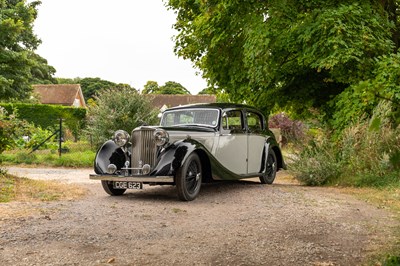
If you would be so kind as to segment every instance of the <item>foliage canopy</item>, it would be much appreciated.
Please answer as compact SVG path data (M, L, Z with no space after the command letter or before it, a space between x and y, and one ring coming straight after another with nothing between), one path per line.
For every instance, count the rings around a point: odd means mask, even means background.
M148 81L145 85L143 90L142 93L145 94L190 94L190 93L184 86L177 82L171 81L166 82L163 86L159 86L157 82L155 81Z
M24 0L0 0L0 99L5 100L13 98L18 98L22 99L27 97L32 89L30 84L35 83L50 83L54 81L52 76L55 72L54 68L48 65L45 59L34 53L40 43L39 38L33 33L33 23L37 16L37 6L41 3L37 1L28 2Z
M82 92L85 99L87 102L89 99L93 99L96 93L103 89L110 89L114 88L119 89L126 88L130 88L129 84L116 83L98 78L99 77L93 78L89 77L83 78L78 78L80 77L72 79L68 78L57 78L57 82L60 84L80 84L81 86Z
M367 1L307 0L232 1L228 0L214 1L195 1L169 0L167 6L177 12L177 20L174 26L179 32L175 37L175 52L180 56L193 62L202 72L212 86L225 91L236 101L245 101L256 105L266 111L276 106L290 110L299 115L307 114L310 109L315 108L325 111L330 115L333 111L331 101L347 88L360 82L374 77L374 70L377 66L377 59L395 52L398 46L399 30L397 18L397 1L390 0L384 1L371 0Z

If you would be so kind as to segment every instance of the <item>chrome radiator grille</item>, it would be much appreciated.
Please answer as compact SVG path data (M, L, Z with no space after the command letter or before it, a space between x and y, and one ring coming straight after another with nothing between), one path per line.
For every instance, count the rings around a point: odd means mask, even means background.
M152 170L155 165L157 146L156 146L153 134L156 129L150 128L141 127L141 128L133 130L131 135L132 137L132 149L131 168L140 168L144 166L142 165L149 164Z

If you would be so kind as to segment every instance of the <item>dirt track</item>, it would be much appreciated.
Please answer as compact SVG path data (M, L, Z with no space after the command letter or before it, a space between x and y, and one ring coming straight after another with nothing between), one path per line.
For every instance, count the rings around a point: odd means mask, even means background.
M10 173L41 179L54 179L69 183L77 183L89 190L86 197L77 201L44 203L24 203L0 204L0 208L30 208L36 210L25 218L14 218L0 217L0 265L326 265L361 265L370 254L393 240L392 229L399 224L390 213L343 194L338 189L302 187L288 181L284 173L280 173L274 185L261 185L255 180L238 182L207 184L203 186L198 198L192 202L179 202L174 187L146 187L141 191L131 191L121 197L110 197L103 191L99 182L88 180L89 169L70 170L66 169L27 169L11 168Z

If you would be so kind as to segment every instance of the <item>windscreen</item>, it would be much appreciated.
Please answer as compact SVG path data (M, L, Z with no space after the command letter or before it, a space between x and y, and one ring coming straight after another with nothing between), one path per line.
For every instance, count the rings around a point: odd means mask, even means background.
M176 126L195 125L211 127L217 127L219 111L214 109L181 109L179 110L173 110L164 112L161 121L161 126L168 127Z

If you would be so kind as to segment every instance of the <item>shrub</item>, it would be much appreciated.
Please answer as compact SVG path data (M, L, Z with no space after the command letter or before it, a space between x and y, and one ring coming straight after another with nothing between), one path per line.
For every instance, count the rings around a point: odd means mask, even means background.
M301 121L297 120L293 120L289 118L286 114L282 112L271 116L268 123L270 128L277 128L281 129L282 138L282 143L285 144L290 143L297 142L303 139L305 134L304 131L305 131L305 127L303 123Z
M0 155L4 151L8 149L12 148L16 146L16 139L19 132L23 132L28 126L28 122L24 121L18 119L16 111L14 110L10 113L0 106Z
M385 120L383 109L385 109L385 105L379 105L376 109L374 114L370 120L363 119L344 129L338 138L334 138L326 132L321 135L319 139L315 139L308 145L303 146L292 159L290 167L296 178L308 185L316 185L331 184L380 187L389 185L400 186L400 127L393 128L389 122L391 120Z
M122 129L130 133L132 129L145 123L148 124L155 124L158 120L157 116L158 110L154 109L150 103L149 99L142 95L137 93L135 89L126 87L121 89L107 89L100 92L95 98L95 105L89 106L88 113L88 124L86 132L92 136L92 139L96 146L111 138L113 133L113 132L119 129Z
M304 184L314 186L324 185L337 179L340 177L343 162L338 157L336 146L327 136L326 132L318 139L314 139L309 142L308 145L302 145L297 153L289 159L290 169L294 174L295 177Z

